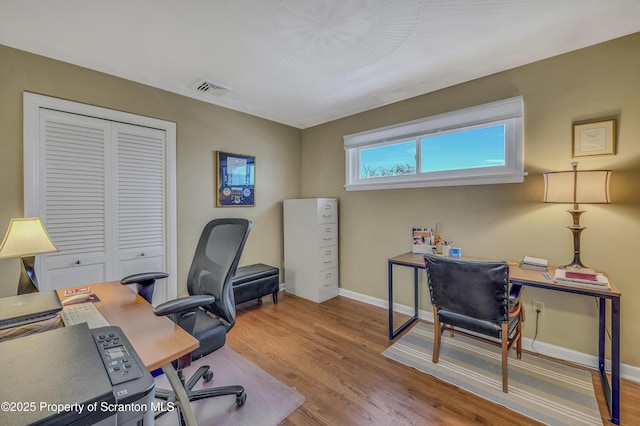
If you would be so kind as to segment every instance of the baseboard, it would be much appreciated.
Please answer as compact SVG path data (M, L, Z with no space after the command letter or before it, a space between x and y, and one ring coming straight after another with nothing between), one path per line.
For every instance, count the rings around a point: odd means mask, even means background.
M527 338L523 338L523 348L527 350L547 356L567 361L594 369L598 369L598 357L536 340L535 342L531 339ZM363 302L375 306L388 309L388 300L376 298L340 288L339 295L348 298ZM640 383L640 368L625 364L621 364L620 373L621 377ZM394 311L402 314L413 315L413 308L405 305L394 303ZM433 313L430 311L419 310L419 318L433 323ZM610 362L608 359L605 365L606 370L610 372Z

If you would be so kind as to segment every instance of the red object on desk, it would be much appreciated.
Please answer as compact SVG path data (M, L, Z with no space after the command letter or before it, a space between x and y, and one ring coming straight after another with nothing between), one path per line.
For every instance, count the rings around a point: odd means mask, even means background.
M567 267L565 273L566 278L582 279L586 280L597 281L597 272L591 269L583 268L577 268Z

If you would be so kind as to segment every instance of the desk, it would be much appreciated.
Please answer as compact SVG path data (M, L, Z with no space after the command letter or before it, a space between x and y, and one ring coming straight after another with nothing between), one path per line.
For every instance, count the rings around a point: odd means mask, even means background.
M596 289L572 287L556 284L551 280L546 280L542 275L541 271L522 269L515 263L510 263L510 269L509 278L511 283L520 285L570 293L598 298L599 302L598 367L604 392L611 416L611 421L615 424L619 424L620 420L620 303L621 293L610 279L611 291L605 291ZM409 252L388 259L389 327L389 339L393 339L402 331L418 319L418 293L419 269L425 269L424 255ZM414 313L407 321L394 330L393 321L393 265L414 268ZM606 375L605 366L605 338L607 309L606 304L607 299L611 301L611 386ZM548 273L552 278L555 273L556 267L550 267Z
M95 303L96 307L110 324L121 328L149 371L162 368L176 394L179 403L188 425L193 425L197 424L186 393L171 362L176 359L195 350L199 345L199 341L178 326L168 318L155 316L153 312L153 307L129 288L117 282L90 284L91 293L96 295L101 300ZM64 300L64 289L58 291L60 298Z

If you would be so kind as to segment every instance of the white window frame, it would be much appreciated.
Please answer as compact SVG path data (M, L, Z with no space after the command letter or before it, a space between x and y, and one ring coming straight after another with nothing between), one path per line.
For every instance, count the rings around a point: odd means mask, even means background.
M469 185L517 183L522 183L527 174L524 170L524 128L523 124L524 108L523 96L519 96L503 100L390 126L344 136L346 178L345 189L349 191ZM505 124L505 165L494 167L480 167L434 172L420 172L421 138L432 135L468 130L469 129ZM416 174L370 178L360 178L360 150L394 144L412 139L416 139Z

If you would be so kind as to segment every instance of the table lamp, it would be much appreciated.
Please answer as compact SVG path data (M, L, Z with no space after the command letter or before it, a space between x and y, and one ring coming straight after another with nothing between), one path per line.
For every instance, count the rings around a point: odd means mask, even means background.
M573 262L564 267L574 267L585 268L580 259L580 236L585 227L580 226L579 219L584 210L579 210L579 203L610 203L609 186L611 170L601 170L577 171L577 162L573 162L571 171L547 172L543 174L545 183L544 198L545 203L573 203L573 210L566 210L572 215L573 225L567 227L573 232L574 252Z
M53 243L39 218L13 218L10 222L9 227L0 248L0 258L7 258L20 257L22 261L22 267L19 281L17 294L31 293L39 291L37 278L34 271L35 255L43 253L54 252L58 250Z

